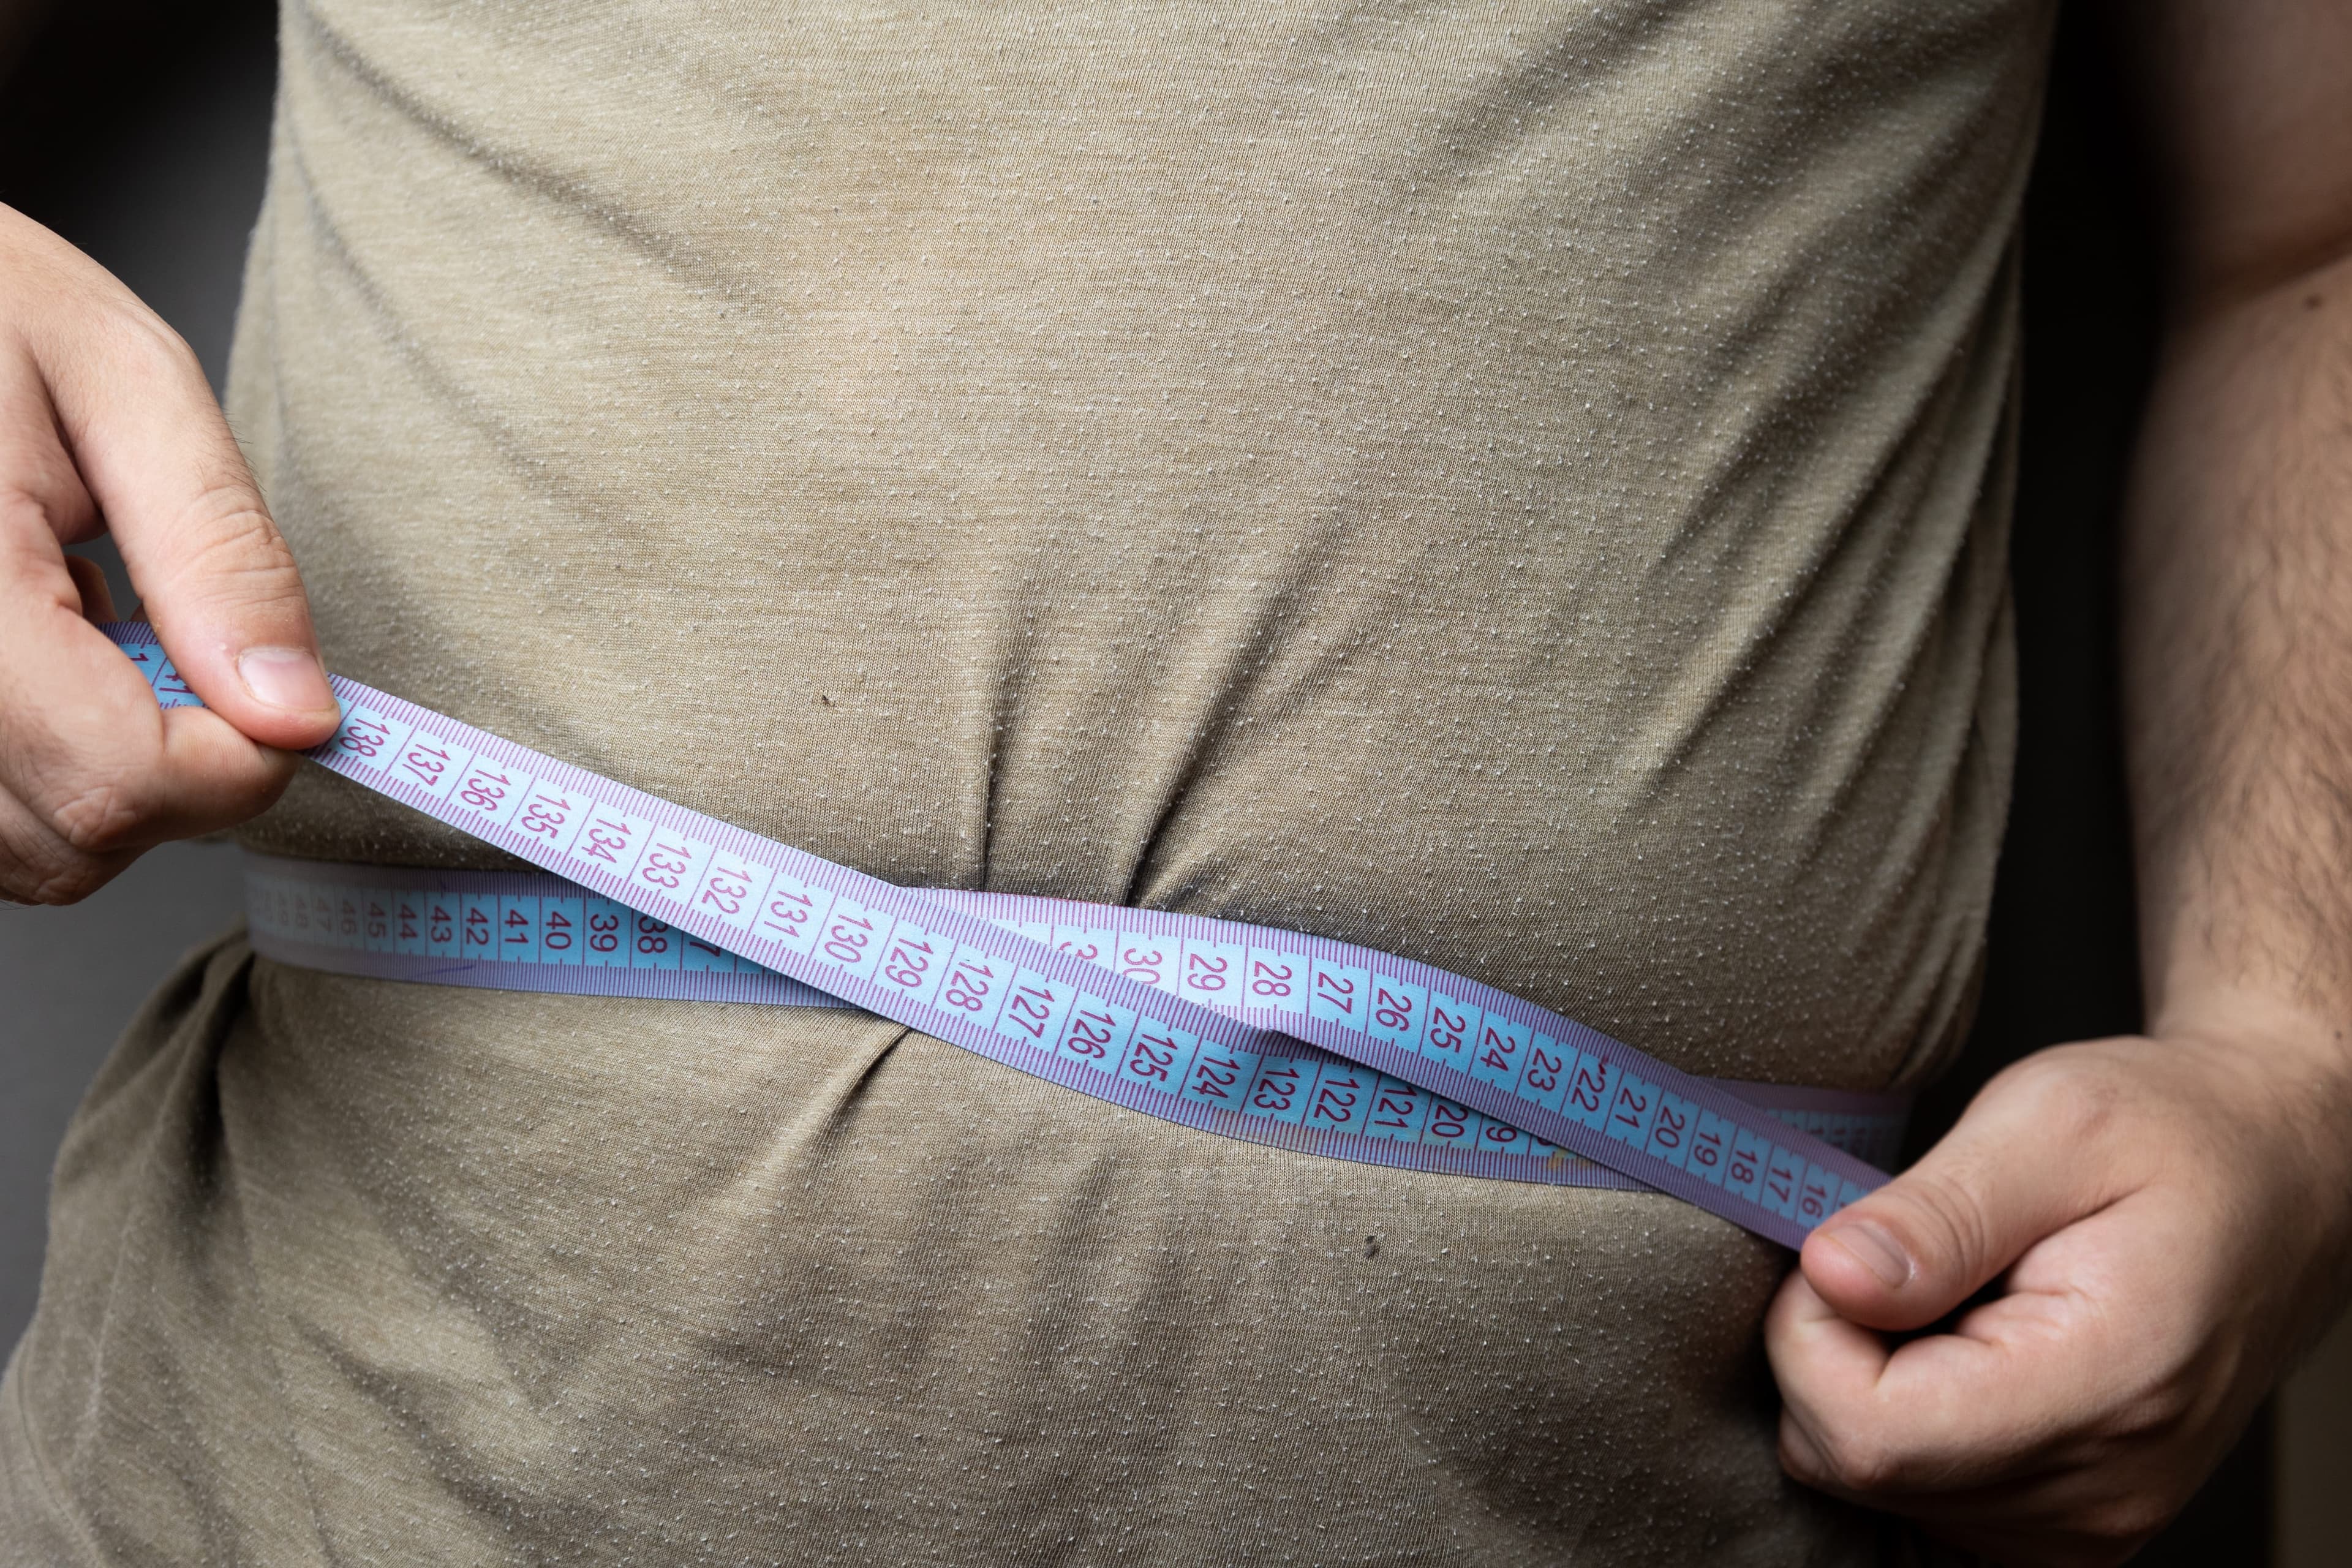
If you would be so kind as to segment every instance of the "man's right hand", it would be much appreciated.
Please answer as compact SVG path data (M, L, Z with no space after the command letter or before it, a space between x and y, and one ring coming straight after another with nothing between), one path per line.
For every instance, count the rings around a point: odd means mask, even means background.
M87 896L153 844L230 827L268 806L291 777L298 751L324 742L338 722L299 574L192 353L176 334L110 274L45 228L0 205L0 900L63 904ZM162 710L131 662L91 624L115 616L100 572L62 548L110 531L167 653L206 707Z

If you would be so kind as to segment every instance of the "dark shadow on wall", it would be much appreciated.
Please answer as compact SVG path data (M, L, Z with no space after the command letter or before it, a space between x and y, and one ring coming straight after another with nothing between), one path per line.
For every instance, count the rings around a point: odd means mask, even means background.
M2046 135L2029 202L2023 468L2013 552L2022 689L2018 788L1996 898L1982 1009L1964 1062L1922 1109L1918 1133L1931 1138L1997 1068L2041 1045L2136 1028L2139 1016L2116 716L2113 537L2127 442L2151 362L2156 298L2151 251L2117 94L2076 16L2063 28ZM0 97L0 199L48 224L109 266L187 337L219 384L247 236L258 201L274 66L274 12L247 0L194 7L98 0L61 9ZM235 897L220 854L152 856L116 889L73 913L0 916L50 922L39 931L0 923L0 990L21 1002L0 1019L0 1345L12 1344L32 1304L46 1173L67 1112L134 1005L177 952L227 919ZM2163 1566L2269 1558L2267 1415L2184 1517L2139 1561Z
M84 0L58 5L0 94L0 199L58 232L110 268L187 339L217 388L225 372L245 255L262 191L276 66L276 11L266 0L210 0L203 5Z

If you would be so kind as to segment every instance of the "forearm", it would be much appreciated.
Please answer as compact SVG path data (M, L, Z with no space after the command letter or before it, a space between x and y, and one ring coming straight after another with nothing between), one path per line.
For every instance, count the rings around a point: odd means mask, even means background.
M2352 1174L2352 256L2273 275L2245 289L2216 278L2183 303L2170 333L2137 458L2126 518L2125 706L2150 1035L2167 1038L2232 1041L2280 1071L2280 1131L2293 1135L2312 1166L2314 1225L2343 1230ZM2311 1282L2315 1320L2342 1300L2346 1247L2337 1235L2316 1247L2330 1278Z
M2250 998L2330 1024L2339 1044L2352 1006L2352 258L2191 314L2172 331L2143 437L2126 520L2126 712L2151 1023L2192 1016L2220 995Z

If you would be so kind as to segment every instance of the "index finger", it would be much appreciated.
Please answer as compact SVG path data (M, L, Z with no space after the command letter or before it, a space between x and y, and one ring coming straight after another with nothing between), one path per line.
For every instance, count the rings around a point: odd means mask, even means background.
M192 354L179 338L125 292L121 300L70 324L37 331L31 342L59 431L85 485L98 503L165 648L205 705L255 741L291 751L316 745L331 734L340 716L325 676L300 576Z

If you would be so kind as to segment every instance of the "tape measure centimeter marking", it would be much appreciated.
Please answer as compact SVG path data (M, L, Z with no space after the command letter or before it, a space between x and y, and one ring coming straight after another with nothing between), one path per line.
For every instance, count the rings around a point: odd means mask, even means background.
M835 1008L850 1005L758 966L571 882L545 873L416 870L249 856L247 885L252 943L259 953L305 967L370 977L513 990ZM1247 956L1253 990L1274 994L1304 970L1291 932L1197 917L980 891L929 891L930 898L1079 957L1234 1016L1252 1010L1219 972L1181 961L1229 943ZM1360 1131L1377 1144L1371 1163L1459 1172L1462 1151L1496 1156L1509 1179L1568 1185L1627 1186L1627 1180L1510 1126L1375 1073ZM1290 1056L1267 1054L1246 1082L1153 1083L1163 1094L1214 1098L1250 1121L1297 1123L1313 1110L1336 1131L1348 1131L1361 1069L1309 1046ZM1753 1084L1726 1084L1734 1094L1864 1160L1886 1159L1899 1144L1906 1110L1900 1098ZM1366 1159L1360 1146L1318 1152Z
M406 887L388 884L383 868L255 858L247 884L254 950L302 967L379 977L500 989L854 1009L853 1005L682 935L679 930L551 875L463 872L465 889L419 888L444 878L411 873ZM1291 1056L1266 1054L1255 1064L1201 1052L1192 1074L1160 1082L1137 1076L1158 1098L1138 1108L1188 1125L1204 1125L1185 1100L1240 1120L1214 1125L1232 1135L1371 1163L1566 1186L1638 1188L1638 1183L1479 1114L1308 1047L1290 1045ZM529 926L539 927L540 950L488 959L478 954ZM581 955L574 939L583 934L610 943L604 954ZM1102 1039L1066 1035L1062 1047L1108 1048ZM1312 1105L1335 1125L1301 1127ZM564 923L551 934L546 925L551 903ZM569 963L542 946L552 933Z
M345 722L310 758L331 771L757 965L1018 1069L1125 1106L1233 1136L1310 1149L1362 1133L1265 1121L1179 1095L1173 1104L1150 1082L1203 1080L1229 1093L1268 1055L1289 1055L1274 1031L1149 987L941 903L593 773L345 678L331 677ZM1279 1031L1483 1114L1792 1247L1824 1218L1887 1180L1879 1170L1728 1092L1574 1022L1472 980L1328 939L1297 935L1307 982L1299 1012L1283 1015ZM144 671L163 706L200 705L142 622L102 627ZM1375 975L1389 1004L1411 1003L1375 1018Z

